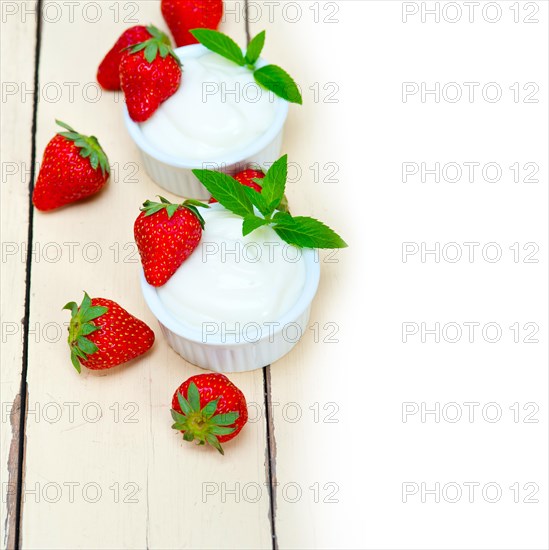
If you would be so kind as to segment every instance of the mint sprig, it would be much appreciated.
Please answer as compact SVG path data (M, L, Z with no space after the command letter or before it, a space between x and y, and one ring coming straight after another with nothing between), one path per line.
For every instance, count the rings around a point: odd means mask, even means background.
M208 190L225 208L242 217L254 214L253 204L249 197L244 190L247 189L234 179L224 173L203 169L196 169L192 171Z
M267 65L254 71L254 77L257 83L269 90L273 92L280 97L292 103L302 104L302 97L296 83L288 73L278 66L274 65Z
M193 170L194 174L218 202L227 209L243 218L242 232L244 237L260 227L268 225L272 227L279 237L289 244L304 248L343 248L349 245L332 229L320 221L310 217L302 216L293 217L290 213L280 210L285 200L284 194L287 178L287 154L274 163L267 172L264 179L258 180L262 188L261 193L242 185L228 175L211 170ZM256 214L256 208L260 215Z
M302 98L299 88L291 76L279 66L270 64L256 69L256 65L265 43L266 32L262 31L251 40L244 56L241 49L232 38L216 30L199 28L189 31L197 40L207 48L240 66L245 66L253 72L254 78L259 85L271 91L281 98L293 103L302 104Z

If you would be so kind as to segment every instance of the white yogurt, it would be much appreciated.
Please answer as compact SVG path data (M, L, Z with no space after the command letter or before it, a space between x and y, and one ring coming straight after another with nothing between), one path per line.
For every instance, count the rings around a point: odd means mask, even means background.
M242 237L242 219L215 203L210 209L200 209L206 223L199 245L166 284L156 290L161 302L179 322L193 329L204 330L205 323L226 323L228 331L236 327L242 329L249 323L258 323L263 330L269 328L266 323L275 322L296 303L303 290L306 277L305 261L301 250L287 244L268 225L258 229L246 236Z
M195 58L184 58L182 79L178 91L160 106L150 119L140 125L144 135L159 151L180 158L203 162L219 160L221 156L242 150L267 131L275 119L277 101L272 94L259 87L255 82L251 70L237 65L214 53L209 52Z

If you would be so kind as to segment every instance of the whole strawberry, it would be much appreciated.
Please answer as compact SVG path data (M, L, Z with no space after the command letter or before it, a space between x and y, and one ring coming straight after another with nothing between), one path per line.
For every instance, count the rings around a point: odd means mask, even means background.
M97 80L101 87L106 90L114 91L121 90L119 68L123 53L123 51L129 47L147 40L152 37L145 26L134 26L123 32L109 52L106 55L100 64L97 71Z
M266 176L263 172L256 170L251 169L247 169L236 174L233 178L243 185L251 188L260 193L261 193L262 189L260 185L253 180L256 179L262 179ZM209 204L218 202L214 197L210 197Z
M146 28L152 37L137 44L124 51L120 64L120 84L125 96L126 103L130 117L136 122L143 122L150 118L162 103L176 92L180 84L182 71L180 61L171 47L169 39L166 34L151 25Z
M67 303L63 309L69 309L72 313L70 324L68 341L71 352L71 360L77 371L81 373L81 365L93 370L101 370L111 368L131 360L145 353L153 345L155 338L154 332L142 321L133 316L115 302L104 298L91 298L85 293L80 307L74 302Z
M204 221L196 206L207 207L207 205L190 199L181 204L173 204L163 197L159 197L161 202L146 201L143 205L134 225L134 237L140 254L146 280L150 284L156 287L161 286L166 283L179 267L183 263L199 244L204 226Z
M248 412L245 398L242 392L223 374L212 373L193 376L184 382L176 391L172 400L172 417L175 422L171 427L182 432L185 441L196 441L200 445L207 443L216 448L220 453L224 454L221 444L236 437L248 420Z
M44 152L40 169L33 193L33 203L36 208L45 211L54 209L87 197L96 193L105 185L109 178L109 162L96 137L82 135L65 123L56 119L56 123L67 131L58 133L47 145Z
M189 31L196 28L200 28L217 29L222 18L223 14L223 4L222 0L161 0L161 7L162 14L175 40L177 46L182 46L199 42L191 35Z

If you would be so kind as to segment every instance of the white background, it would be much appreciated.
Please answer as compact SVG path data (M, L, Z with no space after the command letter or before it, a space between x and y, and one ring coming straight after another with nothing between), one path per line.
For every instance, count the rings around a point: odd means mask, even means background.
M486 22L478 5L471 23L462 1L463 18L454 24L428 16L423 23L420 12L403 22L403 5L435 7L435 2L339 1L338 24L316 24L304 16L298 26L286 25L289 45L299 43L292 72L310 79L339 83L339 104L323 106L314 128L296 128L319 158L339 163L339 184L318 186L324 208L318 215L339 229L352 246L340 255L339 286L326 307L332 320L340 324L340 345L316 351L317 373L315 395L343 403L341 421L326 438L326 431L307 438L306 464L299 469L304 480L329 479L339 482L341 503L313 509L313 528L302 527L321 547L416 548L547 548L547 74L548 3L519 5L520 23L513 22L512 2L492 2L492 10L501 10L499 22ZM500 164L503 177L496 183L485 182L479 172L474 182L436 183L430 175L424 184L417 175L402 183L402 163L469 162ZM456 263L415 255L402 262L403 242L428 243L481 243L472 262L465 257ZM480 322L471 344L466 331L456 344L413 335L403 344L401 334L403 322L434 324ZM416 94L403 103L402 82L428 83L479 82L473 102L469 102L465 86L461 102L453 103ZM465 407L462 420L454 424L429 415L423 423L419 413L403 422L401 410L404 402L438 404L476 402L475 419L469 423ZM456 495L450 488L446 498L416 493L403 502L402 487L406 481L431 488L457 482L464 492L458 503L447 502ZM539 164L538 183L514 183L509 166L516 162ZM539 326L536 343L514 343L510 325L532 322ZM510 87L516 82L538 84L537 103L515 102ZM511 246L514 242L538 245L537 263L514 262ZM515 422L510 407L513 403L538 405L537 423ZM481 246L492 241L501 246L502 258L493 264L482 259ZM482 98L481 87L491 81L501 86L502 99L491 104ZM496 322L503 331L498 343L489 343L481 336L482 325ZM493 423L483 420L482 407L491 401L501 407L502 419ZM496 483L502 490L500 501L491 504L481 493L486 483ZM538 485L537 503L524 503L526 482ZM524 16L537 8L538 23L523 23ZM520 502L515 504L510 485L520 483ZM466 483L480 483L470 504Z

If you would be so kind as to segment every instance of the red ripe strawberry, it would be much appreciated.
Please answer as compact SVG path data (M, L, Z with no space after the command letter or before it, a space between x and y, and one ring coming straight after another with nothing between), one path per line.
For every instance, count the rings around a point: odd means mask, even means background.
M58 133L48 144L45 149L39 173L33 193L33 203L38 210L48 211L87 197L96 193L105 185L109 177L109 162L96 137L81 135L68 125L56 119L56 123L68 131Z
M260 193L262 189L260 185L252 180L257 179L262 179L266 176L263 172L256 170L251 169L247 169L236 174L233 178L243 185L251 188ZM214 197L210 197L209 204L218 202Z
M97 73L97 80L103 89L112 91L121 90L120 81L119 68L123 53L123 51L129 47L147 40L152 36L144 26L135 26L126 30L118 39L99 65Z
M196 28L204 28L216 30L218 27L223 15L223 4L222 0L161 0L161 7L162 14L175 40L177 46L183 46L199 42L191 35L189 31Z
M197 210L196 206L208 207L202 203L190 199L181 204L173 204L163 197L159 197L161 202L146 201L143 205L134 225L134 236L140 254L146 280L151 285L158 287L166 283L169 279L199 244L204 226L204 220Z
M124 52L120 64L120 85L125 95L126 103L130 117L136 122L143 122L150 118L162 103L176 92L180 84L182 71L180 62L171 47L169 37L152 25L147 27L147 31L151 34L151 38L132 47Z
M220 453L224 454L221 444L236 437L248 420L248 412L245 398L242 392L223 374L211 373L193 376L184 382L176 391L172 400L172 416L175 422L171 427L182 432L185 440L190 441L196 440L199 445L209 444L216 448Z
M71 360L77 371L81 373L81 364L92 370L101 370L111 368L131 360L145 353L153 345L155 338L154 332L143 322L130 314L115 302L104 298L91 298L85 293L80 307L74 302L67 303L63 309L69 309L72 313L69 329L69 345L71 352Z

